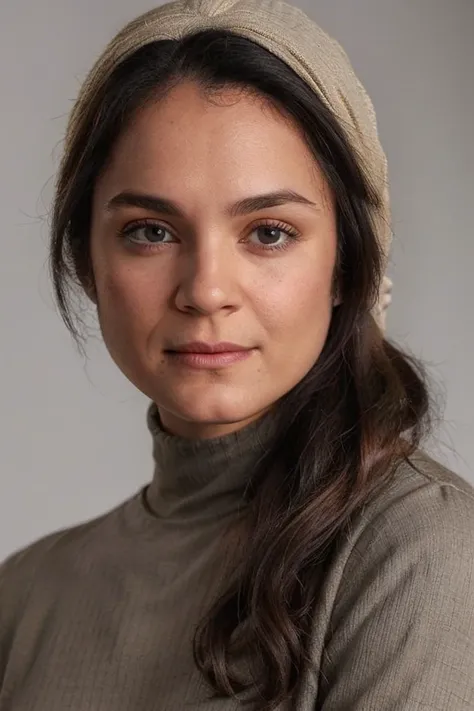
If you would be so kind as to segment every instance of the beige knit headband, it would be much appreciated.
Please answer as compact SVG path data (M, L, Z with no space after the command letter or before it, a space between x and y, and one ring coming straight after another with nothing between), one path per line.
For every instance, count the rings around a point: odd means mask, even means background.
M374 211L373 218L379 242L384 254L386 268L391 241L390 212L386 158L379 141L374 110L368 95L355 75L347 56L338 43L321 30L303 11L280 0L177 0L161 6L137 18L122 29L106 48L85 80L71 115L66 138L66 152L85 121L86 108L118 64L141 47L151 42L167 39L179 39L188 34L207 29L225 29L254 41L267 49L284 61L310 86L330 109L342 126L366 176L381 200L381 209ZM385 314L390 298L391 282L385 279L374 315L383 329L385 325Z

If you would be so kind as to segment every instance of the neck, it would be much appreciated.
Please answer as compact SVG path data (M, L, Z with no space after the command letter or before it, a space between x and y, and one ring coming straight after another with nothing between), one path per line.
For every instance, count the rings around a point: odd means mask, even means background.
M161 429L168 434L179 437L183 439L196 440L205 440L218 439L245 429L249 425L263 418L270 408L255 414L241 421L226 423L206 423L187 421L177 417L172 413L163 408L158 408L158 415Z
M239 429L219 436L204 438L189 438L169 433L163 424L156 405L151 405L148 414L148 425L153 438L153 450L155 462L155 473L146 495L149 508L157 517L184 521L214 519L234 513L246 506L246 490L253 475L276 435L276 418L269 412Z

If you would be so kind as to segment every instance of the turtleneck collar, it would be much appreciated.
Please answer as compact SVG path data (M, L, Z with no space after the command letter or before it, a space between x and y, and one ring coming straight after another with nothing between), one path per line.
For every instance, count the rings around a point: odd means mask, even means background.
M190 439L169 434L163 429L157 406L153 404L149 407L147 419L148 426L153 438L153 452L155 463L155 472L152 482L146 491L146 503L156 517L178 520L214 520L245 508L245 493L246 487L259 461L266 452L276 434L276 419L273 413L268 413L256 421L233 433L212 439Z

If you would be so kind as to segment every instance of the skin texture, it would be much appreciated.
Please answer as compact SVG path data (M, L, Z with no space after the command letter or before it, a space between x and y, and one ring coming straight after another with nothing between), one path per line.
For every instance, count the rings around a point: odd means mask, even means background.
M304 377L318 358L325 343L334 306L333 285L337 246L336 213L332 196L319 167L295 124L260 97L230 87L211 97L189 80L172 89L164 99L140 110L118 140L106 168L96 183L93 203L91 245L95 302L105 343L115 363L136 387L157 403L163 425L171 433L190 438L211 438L239 430L266 412ZM192 341L228 341L254 349L247 359L224 368L200 370L178 365L165 349ZM227 207L243 199L281 190L292 190L315 204L287 203L230 216ZM123 191L163 197L176 203L183 214L178 217L146 207L108 204ZM126 237L122 233L143 220L148 221ZM287 228L298 233L299 239L294 241L284 233ZM266 250L265 246L288 245L287 249Z

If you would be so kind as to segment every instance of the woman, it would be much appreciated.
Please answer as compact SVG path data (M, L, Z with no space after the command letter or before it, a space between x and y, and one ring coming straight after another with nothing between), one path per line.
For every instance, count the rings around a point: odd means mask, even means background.
M383 336L383 280L390 240L386 163L377 135L372 106L341 49L300 11L277 0L184 0L165 5L132 22L111 42L87 78L71 116L54 204L51 250L52 273L59 305L68 328L79 339L79 326L70 308L76 285L95 303L105 343L118 367L152 402L148 416L157 467L151 485L100 519L51 535L9 558L0 569L0 711L139 711L190 709L231 711L249 701L249 708L336 711L466 710L474 708L474 503L472 487L420 450L429 415L429 397L420 367Z

